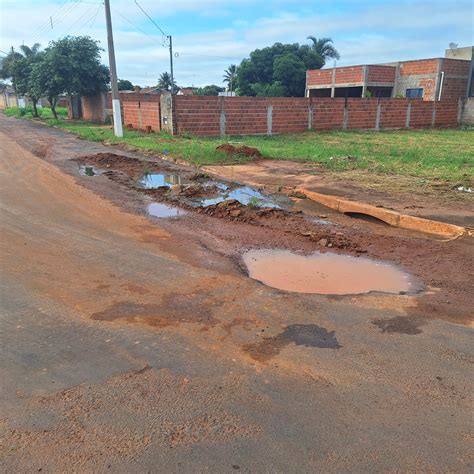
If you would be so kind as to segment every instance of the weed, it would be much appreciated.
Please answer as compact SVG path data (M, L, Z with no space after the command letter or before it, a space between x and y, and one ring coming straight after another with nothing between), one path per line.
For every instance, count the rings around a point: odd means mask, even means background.
M252 196L249 200L247 206L251 208L260 208L262 204L262 201L258 198L256 196Z

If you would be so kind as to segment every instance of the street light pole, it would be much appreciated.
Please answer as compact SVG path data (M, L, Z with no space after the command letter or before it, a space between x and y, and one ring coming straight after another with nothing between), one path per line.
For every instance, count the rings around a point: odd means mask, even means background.
M110 8L109 0L104 0L105 11L107 32L108 52L111 81L112 103L113 115L114 133L116 137L123 137L123 128L122 124L120 100L118 89L116 66L112 28Z
M168 36L169 43L170 63L171 86L171 92L173 95L174 91L174 77L173 58L173 52L172 39L172 35Z

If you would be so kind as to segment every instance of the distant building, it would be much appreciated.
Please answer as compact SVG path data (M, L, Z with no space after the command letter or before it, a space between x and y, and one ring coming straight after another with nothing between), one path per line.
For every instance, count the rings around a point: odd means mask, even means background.
M0 110L8 107L18 107L18 98L12 86L5 84L0 84Z
M398 97L417 98L429 101L452 99L474 95L472 76L473 47L467 48L458 48L446 50L446 58L440 58L424 59L372 65L371 64L315 70L308 70L306 77L306 97Z

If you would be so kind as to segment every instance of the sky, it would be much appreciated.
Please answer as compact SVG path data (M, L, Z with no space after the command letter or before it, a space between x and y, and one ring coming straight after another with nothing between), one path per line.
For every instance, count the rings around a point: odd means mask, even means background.
M226 0L138 0L138 2L166 34L173 36L175 78L179 86L222 85L222 75L229 64L238 64L255 49L269 46L276 42L287 43L309 43L306 36L331 37L341 56L338 66L375 63L443 56L450 43L466 46L474 45L473 32L474 16L472 0L345 0L341 1L321 0ZM31 45L36 42L46 47L49 41L68 35L87 35L99 41L102 48L107 48L104 9L101 0L0 0L1 29L0 34L0 54L22 44ZM143 86L155 85L161 72L169 71L169 51L163 44L163 35L135 4L135 0L110 0L112 15L118 77ZM103 50L103 61L108 65L107 52Z

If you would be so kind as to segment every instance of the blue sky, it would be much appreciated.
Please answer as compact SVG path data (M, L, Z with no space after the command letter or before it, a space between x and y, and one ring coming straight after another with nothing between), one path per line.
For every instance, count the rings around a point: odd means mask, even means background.
M223 71L231 63L237 64L253 50L279 42L294 42L305 43L307 35L331 37L341 55L338 65L373 63L441 56L451 42L464 46L473 45L473 2L469 0L394 1L356 0L335 1L285 0L238 0L233 2L216 0L137 0L167 34L172 34L175 48L175 76L179 85L221 84ZM44 47L51 41L67 34L78 35L89 35L100 41L102 47L106 47L104 12L100 0L0 0L1 27L0 50L7 51L10 47L38 42ZM155 85L160 73L169 70L168 50L162 46L162 35L137 7L133 0L111 0L118 75L140 85ZM53 19L53 30L50 25L50 15ZM104 63L108 59L104 51Z

